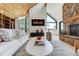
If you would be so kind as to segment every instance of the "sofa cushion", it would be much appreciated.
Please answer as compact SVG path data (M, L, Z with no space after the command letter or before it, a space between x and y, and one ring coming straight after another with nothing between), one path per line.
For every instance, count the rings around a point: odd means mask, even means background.
M10 37L8 32L6 30L2 30L2 34L3 32L2 37L4 41L10 41L11 39L11 37Z
M23 30L17 29L13 30L15 29L7 29L3 28L5 29L0 29L0 33L3 37L4 42L5 41L9 41L13 39L11 38L15 39L18 39L25 35L25 31Z
M13 34L12 29L5 29L5 28L1 30L10 37L12 37L12 35L13 37L12 32ZM7 33L8 33L9 34L7 34Z
M19 30L20 34L19 32L20 36L17 40L17 37L16 39L12 38L16 35L16 31L13 29L0 29L1 31L1 36L2 34L5 39L3 39L8 42L4 42L0 43L0 55L13 55L23 44L27 41L28 37L25 36L25 31ZM7 37L9 39L6 39ZM25 37L26 37L26 38L25 39ZM10 40L12 41L9 41ZM5 37L6 37L6 38L5 38Z
M25 36L25 31L24 30L16 29L15 28L14 34L15 34L13 38L18 39L22 37L23 36Z
M8 51L6 51L12 48L12 46L15 46L15 47L13 47L14 48L16 47L16 45L18 45L20 42L18 40L12 40L13 41L3 42L3 43L0 43L0 54L2 54Z
M4 51L7 51L8 47L9 47L7 42L4 42L0 43L0 55L6 52Z

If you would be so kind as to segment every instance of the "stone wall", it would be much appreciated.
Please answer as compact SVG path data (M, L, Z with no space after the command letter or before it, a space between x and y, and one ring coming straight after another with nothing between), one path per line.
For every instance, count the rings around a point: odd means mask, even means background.
M74 16L78 14L79 14L79 3L65 3L63 6L63 18L64 20Z
M66 30L63 30L67 33L65 34L70 34L70 30L69 26L73 24L79 24L79 3L65 3L63 6L63 15L64 25L64 29Z

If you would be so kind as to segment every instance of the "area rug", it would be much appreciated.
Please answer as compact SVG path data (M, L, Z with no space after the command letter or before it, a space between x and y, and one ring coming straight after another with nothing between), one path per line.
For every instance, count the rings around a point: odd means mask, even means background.
M52 41L50 41L50 42L54 48L54 50L47 56L75 56L79 55L77 52L76 54L74 48L70 45L62 41L60 41L58 37L53 37ZM14 56L32 56L26 52L25 49L26 46L28 42L24 45L24 46L15 53Z

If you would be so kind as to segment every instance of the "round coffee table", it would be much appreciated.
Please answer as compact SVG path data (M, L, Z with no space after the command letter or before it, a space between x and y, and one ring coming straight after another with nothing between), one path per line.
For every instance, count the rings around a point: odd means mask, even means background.
M49 41L45 39L46 40L42 40L44 41L44 45L40 46L35 46L35 44L36 38L31 38L33 39L30 39L26 46L26 49L24 50L26 50L28 54L38 56L42 56L50 54L53 50L53 46L52 45Z

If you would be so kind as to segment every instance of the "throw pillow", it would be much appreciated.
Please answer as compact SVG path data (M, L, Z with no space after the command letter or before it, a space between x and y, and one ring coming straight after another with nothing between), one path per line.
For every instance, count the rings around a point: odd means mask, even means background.
M3 31L2 37L4 41L10 41L11 40L9 36L9 33L3 30L2 33Z
M20 31L21 30L17 29L16 28L14 38L16 39L20 38Z

